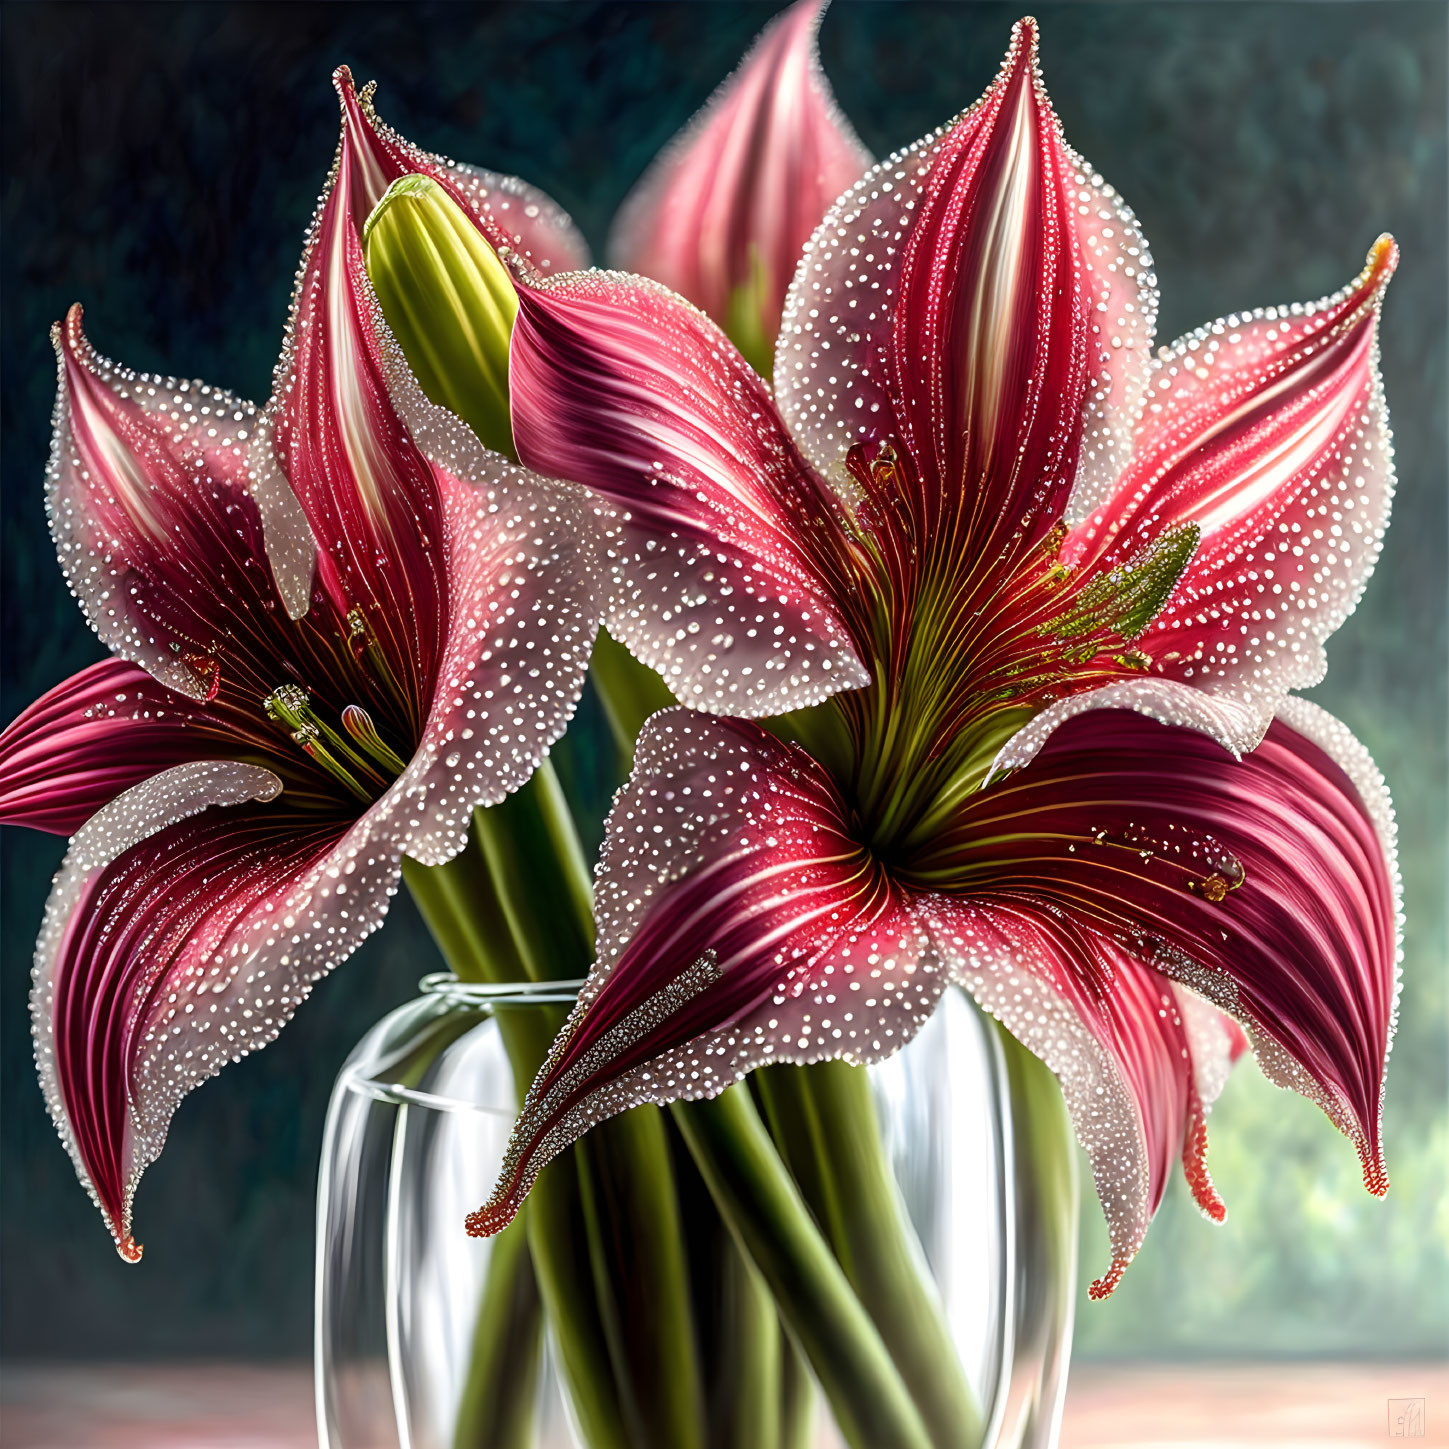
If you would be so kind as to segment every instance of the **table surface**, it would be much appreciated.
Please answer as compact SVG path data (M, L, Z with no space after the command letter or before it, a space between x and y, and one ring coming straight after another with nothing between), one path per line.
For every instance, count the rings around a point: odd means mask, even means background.
M1427 1364L1112 1365L1077 1363L1069 1387L1061 1449L1379 1449L1400 1437L1424 1449L1449 1447L1449 1368ZM0 1366L0 1441L6 1449L316 1449L311 1371L306 1364L59 1365L13 1361ZM1412 1401L1420 1401L1420 1418L1412 1417Z

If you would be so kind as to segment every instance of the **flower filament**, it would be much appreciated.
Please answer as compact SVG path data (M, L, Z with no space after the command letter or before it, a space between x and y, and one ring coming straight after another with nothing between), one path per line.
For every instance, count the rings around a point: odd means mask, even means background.
M833 698L791 722L854 795L865 843L889 862L907 862L928 845L984 781L998 749L1034 714L1057 700L1151 668L1152 660L1133 645L1163 608L1197 547L1201 531L1192 523L1169 529L1126 558L1099 564L1067 563L1060 557L1068 529L1061 519L1042 533L1029 515L1009 537L983 548L973 491L964 487L956 499L928 506L909 454L890 441L852 448L845 461L859 489L849 522L850 628L875 677L870 687ZM813 718L831 713L844 729Z
M368 711L351 703L340 712L343 731L336 730L314 706L306 689L296 684L283 684L274 689L263 704L267 717L290 730L292 741L321 769L360 802L371 805L402 772L406 764L382 739Z

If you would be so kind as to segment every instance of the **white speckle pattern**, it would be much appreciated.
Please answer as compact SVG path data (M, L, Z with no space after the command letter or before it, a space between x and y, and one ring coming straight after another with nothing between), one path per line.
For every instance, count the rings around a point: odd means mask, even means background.
M891 430L893 414L884 350L893 323L901 269L921 198L928 188L942 151L959 128L970 124L982 101L876 166L834 204L808 244L786 302L775 366L775 388L782 414L807 458L849 496L852 487L842 465L846 450L857 441L878 439ZM1149 366L1157 312L1156 280L1150 252L1133 213L1092 167L1062 143L1066 175L1065 216L1079 252L1084 284L1093 291L1089 343L1092 353L1075 503L1109 490L1127 459L1132 421ZM1004 79L1014 62L1019 36L1001 64ZM1046 105L1033 53L1034 87Z
M51 1036L56 961L63 940L73 928L73 914L85 891L100 871L143 839L211 807L236 805L249 800L272 800L281 790L281 781L266 769L229 761L196 762L171 768L128 790L97 812L73 838L49 896L33 963L31 1003L37 1069L48 1110L80 1180L103 1213L118 1244L129 1237L129 1193L123 1219L112 1222L91 1181L73 1131L59 1083L58 1066ZM158 1136L148 1140L145 1128L152 1114L142 1110L128 1123L126 1155L139 1164L134 1175L159 1152L165 1133L164 1120Z
M117 431L117 418L97 397L110 394L152 421L175 456L173 466L187 473L177 484L240 494L247 490L247 455L260 419L255 406L208 384L129 371L96 354L82 334L79 307L52 331L58 376L50 457L46 475L46 506L52 535L65 579L98 637L116 654L141 666L170 688L193 699L205 699L208 687L182 655L196 648L195 641L178 638L138 597L133 584L143 550L148 563L171 558L179 571L188 567L169 511L154 494L146 476L147 459L135 456L132 442ZM74 363L67 362L67 346L73 349Z
M1323 750L1345 772L1372 822L1382 847L1390 883L1396 945L1390 991L1387 1037L1390 1046L1396 1032L1402 988L1403 932L1404 923L1402 876L1398 856L1396 815L1385 778L1362 743L1344 723L1312 701L1291 696L1283 701L1276 717ZM1321 1090L1297 1062L1275 1042L1245 1023L1255 1056L1265 1075L1277 1085L1304 1095L1317 1103L1344 1134L1358 1141L1360 1130L1340 1101ZM1384 1051L1382 1082L1387 1082L1388 1050ZM1379 1100L1381 1133L1383 1093Z
M786 712L867 682L825 585L797 536L806 529L839 529L829 492L809 473L775 414L767 388L717 327L694 307L655 283L611 272L564 276L522 292L510 355L514 434L521 459L537 470L587 484L615 510L616 536L611 545L610 632L662 677L678 700L705 711L753 716Z
M640 1103L713 1097L760 1064L841 1058L857 1063L875 1062L899 1049L931 1014L947 981L935 952L900 897L870 881L865 855L844 836L838 797L810 758L753 727L672 708L654 715L640 734L631 778L615 799L596 876L597 961L522 1110L500 1192L469 1224L472 1232L496 1232L512 1216L542 1165L601 1120ZM584 1051L573 1041L646 918L666 923L643 970L659 983L610 1033L590 1038ZM697 997L728 995L735 1001L727 1024L651 1054L641 1067L620 1072L614 1064L625 1049L669 1030L669 1019Z
M1104 549L1110 558L1147 534L1191 522L1201 530L1201 541L1172 598L1137 644L1153 660L1156 671L1251 707L1259 739L1288 691L1317 684L1327 668L1323 643L1355 607L1380 552L1394 485L1392 445L1378 362L1377 328L1384 290L1397 262L1397 247L1381 237L1358 278L1317 303L1274 307L1219 319L1162 350L1142 403L1131 462L1111 495L1093 512L1073 506L1081 523L1068 538L1063 553L1071 561ZM1243 749L1257 742L1248 730Z
M265 415L203 385L139 377L94 357L74 313L60 339L62 386L49 488L58 550L73 587L105 642L196 703L178 727L196 729L198 754L279 755L279 774L222 762L182 766L128 791L88 839L105 845L74 853L54 893L38 959L35 1032L52 1113L124 1256L138 1256L129 1232L138 1175L161 1149L171 1115L189 1089L274 1037L317 980L382 923L405 855L437 865L463 849L473 808L498 802L528 778L566 726L580 695L605 598L598 532L582 489L539 479L486 451L468 428L424 399L384 321L334 196L351 154L345 137L309 234L273 399ZM288 680L303 706L311 684L362 708L382 696L405 765L336 800L306 769L317 735L280 730L267 704ZM93 891L106 901L87 935L73 919ZM195 810L177 808L174 785L195 777ZM291 432L285 453L272 442L283 415ZM209 802L233 807L186 820Z

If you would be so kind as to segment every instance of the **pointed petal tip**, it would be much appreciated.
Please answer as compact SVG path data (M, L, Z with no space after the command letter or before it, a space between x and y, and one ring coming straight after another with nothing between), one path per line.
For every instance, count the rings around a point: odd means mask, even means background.
M481 1208L468 1215L464 1224L467 1235L471 1237L490 1237L496 1235L509 1225L517 1215L521 1204L510 1195L498 1194Z
M132 1264L140 1263L143 1255L143 1246L135 1241L130 1234L117 1238L116 1245L117 1252L123 1261Z
M1381 1199L1387 1196L1390 1184L1383 1152L1381 1146L1371 1147L1365 1143L1359 1149L1363 1170L1364 1186L1371 1195Z
M1039 62L1040 26L1034 16L1024 16L1013 25L1007 51L1003 59L997 83L1003 86L1019 79L1032 78L1039 92L1041 88Z
M350 67L345 63L337 66L332 73L331 82L338 95L344 109L356 101L356 86Z
M1376 293L1381 293L1397 269L1400 257L1400 250L1396 241L1390 233L1384 232L1376 239L1367 255L1364 268L1357 285Z
M1088 1296L1093 1301L1103 1301L1112 1294L1120 1283L1131 1261L1130 1257L1116 1257L1113 1261L1107 1273L1093 1282L1088 1289Z
M64 320L51 324L50 339L58 358L77 360L81 354L90 348L84 333L83 324L84 309L81 303L77 302L68 307Z

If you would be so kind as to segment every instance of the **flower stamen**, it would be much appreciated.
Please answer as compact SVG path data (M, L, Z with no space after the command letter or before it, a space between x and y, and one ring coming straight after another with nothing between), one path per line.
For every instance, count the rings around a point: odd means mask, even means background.
M333 779L360 801L370 804L400 774L404 764L381 740L366 713L355 706L347 706L365 719L377 746L363 741L366 753L356 748L315 710L306 690L295 684L283 684L275 689L263 703L267 717L289 728L293 742ZM349 734L354 733L354 727L348 724ZM347 723L347 709L342 716Z

